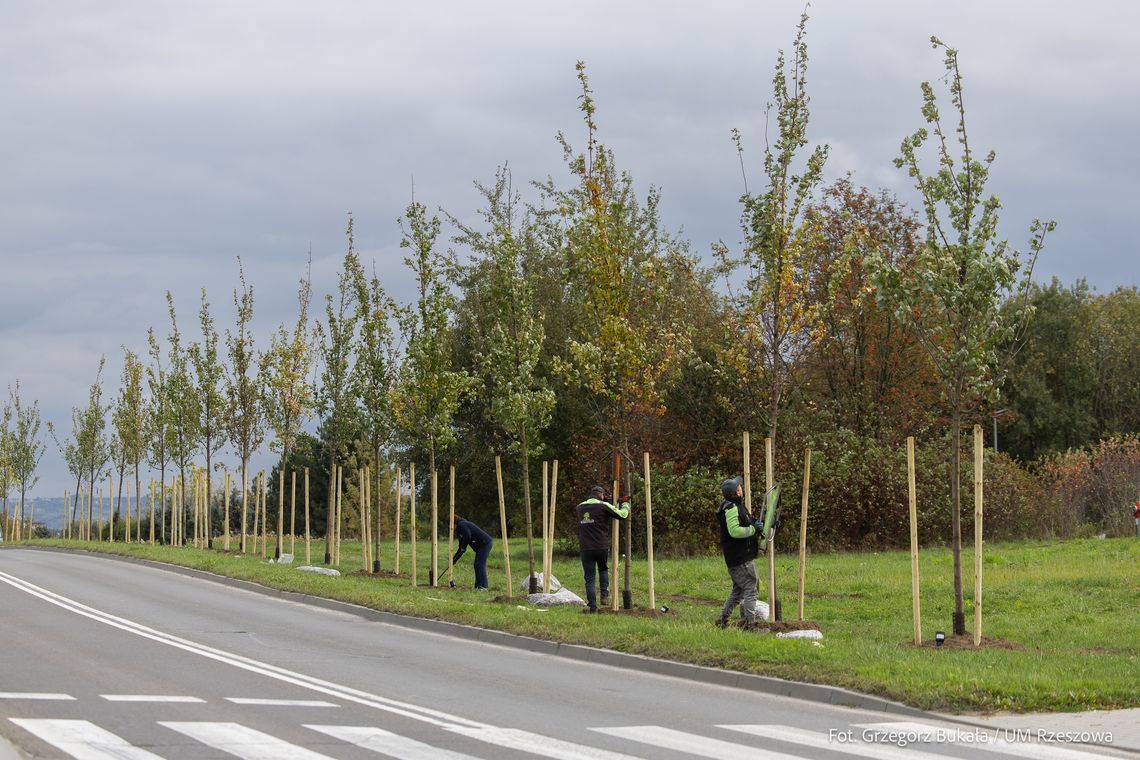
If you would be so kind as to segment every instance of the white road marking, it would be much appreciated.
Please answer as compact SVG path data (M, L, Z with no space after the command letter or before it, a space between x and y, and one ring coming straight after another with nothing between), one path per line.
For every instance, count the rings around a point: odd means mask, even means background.
M77 760L163 760L160 756L132 745L120 737L84 720L41 719L10 718L14 723Z
M611 727L590 728L593 731L618 737L661 748L719 760L783 760L787 758L797 758L797 756L734 743L654 725Z
M717 727L769 739L825 750L881 760L929 760L929 754L887 744L870 743L861 741L859 732L855 732L852 739L848 741L841 740L828 733L775 725L721 725Z
M339 707L336 704L322 700L300 700L255 698L227 697L225 700L236 704L253 705L276 706L319 707Z
M632 756L588 747L517 729L502 728L435 709L396 700L320 679L169 634L94 608L38 586L0 570L0 581L31 595L71 612L150 640L229 665L337 698L405 717L496 745L517 748L557 760L626 760Z
M319 725L305 724L305 727L371 751L402 760L474 760L472 756L446 749L440 748L375 727L364 727L333 725Z
M159 724L172 729L214 748L236 756L245 760L331 760L327 756L284 741L266 733L234 723L216 722L170 722L160 721Z
M7 692L0 692L0 699L17 700L43 700L66 701L74 701L75 697L66 694L56 693Z
M634 756L583 745L517 729L490 727L476 729L461 726L447 727L450 731L504 748L511 749L560 760L631 760Z
M160 695L103 694L99 696L105 700L113 702L161 703L205 703L206 700L194 696Z
M920 741L937 741L943 745L968 748L973 752L991 752L1030 758L1034 760L1078 760L1103 759L1105 755L1080 750L1070 749L1051 744L1032 742L1012 741L1006 738L998 731L967 726L937 726L914 722L900 721L865 724L858 724L860 728L889 732L898 732L917 735ZM986 741L976 740L983 732L989 737ZM956 741L956 737L963 739Z

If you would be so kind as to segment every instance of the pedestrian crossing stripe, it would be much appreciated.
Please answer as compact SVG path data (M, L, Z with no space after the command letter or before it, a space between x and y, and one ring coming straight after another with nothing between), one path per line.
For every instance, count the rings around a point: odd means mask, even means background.
M721 724L714 728L762 739L765 744L740 743L656 725L644 725L589 728L591 732L642 745L698 757L732 760L776 760L814 756L819 750L875 760L929 760L933 755L926 747L970 749L972 757L986 752L1046 760L1092 760L1106 756L1097 752L1039 743L1010 741L992 729L950 728L914 722L859 723L824 732L773 724ZM160 760L164 758L86 720L10 718L11 722L77 760ZM244 760L331 760L328 756L255 729L231 722L159 721L160 725L207 746ZM503 749L559 760L636 760L637 756L546 736L519 729L490 727L480 728L459 725L444 730ZM403 760L474 760L475 756L436 746L377 727L315 724L304 724L304 728L372 752ZM986 733L987 739L968 741L940 740L945 736L972 730ZM902 746L891 737L906 737L912 746Z

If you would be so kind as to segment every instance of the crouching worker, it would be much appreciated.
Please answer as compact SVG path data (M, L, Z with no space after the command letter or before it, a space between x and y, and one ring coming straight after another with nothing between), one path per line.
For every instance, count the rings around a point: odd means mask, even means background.
M457 515L454 518L454 526L458 539L458 548L452 559L453 566L464 553L469 545L475 550L474 566L476 591L487 591L489 587L486 565L487 560L492 550L493 541L490 535L472 522Z
M754 560L758 554L759 544L760 520L754 520L742 502L742 477L726 480L722 485L723 499L717 512L720 534L720 543L731 581L732 587L716 623L720 628L726 626L736 605L740 605L741 619L746 626L755 622L758 587L758 575Z
M580 553L587 599L587 606L583 613L593 613L597 611L597 598L595 590L595 574L597 575L603 600L609 595L609 579L608 556L611 550L611 521L624 520L629 516L629 498L624 499L620 508L604 500L606 493L601 485L591 488L588 499L576 506L579 526Z

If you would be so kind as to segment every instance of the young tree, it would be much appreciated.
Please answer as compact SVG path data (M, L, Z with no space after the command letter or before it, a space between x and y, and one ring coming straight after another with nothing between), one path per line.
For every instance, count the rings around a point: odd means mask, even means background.
M35 473L45 448L39 437L41 421L37 400L28 407L21 398L19 381L14 388L8 387L14 425L10 440L10 456L12 473L19 489L18 517L17 526L24 518L24 508L27 492L36 485L39 479ZM21 534L23 528L17 527L17 539Z
M338 281L338 289L335 304L333 295L327 294L325 300L326 323L322 326L318 321L319 349L323 363L320 386L316 390L316 407L321 417L321 436L328 445L329 472L332 472L341 455L345 454L358 429L357 408L351 397L352 356L359 313L355 300L357 295L356 284L364 275L354 248L353 219L350 215L346 232L348 247ZM326 552L326 564L332 560Z
M298 294L299 313L292 333L282 324L273 336L268 350L261 357L261 371L266 380L263 392L263 406L266 418L275 435L271 448L281 454L279 467L284 468L302 424L313 409L313 391L308 379L312 366L313 346L308 324L308 313L311 297L311 284L307 275L300 283ZM279 529L275 556L279 559L282 549L282 537ZM279 513L279 523L283 519Z
M485 307L479 313L474 351L478 376L490 399L489 416L511 439L521 456L531 592L536 592L529 473L529 455L540 448L539 432L548 424L555 402L555 395L536 374L544 343L543 318L534 313L533 287L525 267L525 249L536 245L530 214L517 218L521 200L512 190L510 171L505 166L497 170L493 186L475 185L487 204L480 212L488 230L480 231L452 219L461 232L454 241L471 249L476 258L464 271L464 286L468 299L477 298Z
M178 327L172 295L168 290L166 295L172 331L168 334L168 350L170 369L167 377L168 407L170 412L171 434L170 450L172 462L178 467L180 502L174 508L172 538L178 546L185 542L186 512L186 469L191 467L201 440L201 401L191 374L190 352L182 345L182 337Z
M189 352L194 371L199 412L198 430L206 465L205 472L206 494L204 529L208 548L213 548L211 509L213 457L225 443L224 427L227 416L227 399L221 387L224 372L218 358L218 347L219 337L209 310L209 306L204 287L201 291L201 304L199 318L203 341L191 345Z
M880 294L894 309L896 317L910 328L932 359L951 418L951 502L955 606L953 616L954 634L966 633L961 572L960 446L962 418L982 400L993 397L1003 378L998 348L1018 345L1033 311L1027 301L1033 266L1048 234L1056 223L1035 220L1030 228L1029 254L1025 257L996 237L1000 201L995 195L983 196L994 152L979 161L970 144L957 51L932 36L932 47L945 50L944 64L954 116L957 150L951 144L953 137L945 133L933 86L924 81L922 114L931 131L923 127L903 140L896 166L907 170L922 197L927 235L916 266L908 273L881 262L877 264ZM933 131L938 170L928 174L919 163L919 152ZM1020 283L1017 274L1024 268Z
M360 333L357 359L352 374L352 394L359 402L359 421L360 427L371 448L373 461L374 493L378 495L382 493L381 451L391 440L394 424L392 409L392 401L398 357L398 344L392 328L392 321L401 319L402 311L386 292L375 274L367 281L361 269L355 282L356 300ZM378 521L374 531L377 549L373 565L374 572L379 570L379 550L380 526Z
M729 261L727 248L719 244L715 250L729 271L743 265L747 283L736 299L734 326L740 343L729 352L747 363L741 376L746 378L748 367L761 367L765 384L768 436L775 443L780 412L795 382L800 363L820 334L820 316L826 304L810 300L805 290L817 265L812 226L804 223L804 211L821 179L829 148L825 145L815 146L803 167L797 167L797 154L808 144L809 98L806 89L808 55L805 37L808 15L800 15L790 67L782 50L778 54L773 81L773 104L778 132L774 144L765 144L764 169L766 184L762 191L752 195L746 188L741 197L744 246L740 260ZM743 169L743 151L740 133L734 129L733 137Z
M445 260L434 248L441 228L438 216L429 217L423 204L412 201L400 222L403 235L400 245L411 253L403 260L416 277L417 299L415 308L409 311L402 327L407 339L406 360L401 369L394 409L401 428L409 440L428 449L430 458L429 474L436 471L436 453L445 450L456 440L452 422L461 398L472 386L471 379L465 371L452 369L449 322L455 302L445 278Z
M145 442L146 409L143 391L143 364L137 355L124 347L124 360L119 393L112 415L118 459L123 464L119 468L119 503L121 501L123 473L127 464L133 465L136 495L141 494L140 465L146 449Z
M254 298L252 286L247 285L239 258L239 277L242 291L234 290L234 302L236 310L236 334L227 330L226 337L229 365L226 381L227 406L226 429L229 440L239 457L242 471L242 506L240 552L246 552L246 530L248 491L248 463L263 441L265 420L262 402L262 379L257 371L255 344L250 325L253 316Z
M165 469L171 458L174 438L170 397L171 390L169 376L163 364L161 347L152 327L148 331L148 351L152 362L147 368L147 378L149 393L149 402L145 411L147 421L145 432L150 464L159 470L160 477L158 490L160 506L158 511L162 522L158 537L160 541L166 540L166 492Z
M110 447L105 432L108 407L102 403L102 374L105 364L105 357L101 356L95 380L89 390L88 406L81 413L79 435L76 441L79 459L83 464L87 479L88 486L92 488L101 479L110 455ZM90 534L93 515L93 506L89 499L86 523Z
M4 535L10 535L11 529L8 499L13 480L12 465L12 434L10 428L12 411L10 405L6 403L0 415L0 498L3 502L3 516L0 528L4 531Z

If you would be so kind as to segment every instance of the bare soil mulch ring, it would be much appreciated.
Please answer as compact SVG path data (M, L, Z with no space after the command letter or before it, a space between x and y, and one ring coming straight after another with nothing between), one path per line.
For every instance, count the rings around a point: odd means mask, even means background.
M930 649L957 650L979 650L983 649L996 650L1010 650L1017 651L1024 650L1025 646L1019 643L999 638L982 637L980 645L975 646L972 633L952 636L947 636L942 645L938 646L935 640L931 639L923 641L917 648ZM906 647L917 647L912 643L907 643Z
M747 630L764 631L775 633L780 633L801 630L810 630L823 631L818 623L809 620L797 621L779 620L775 621L757 620Z

